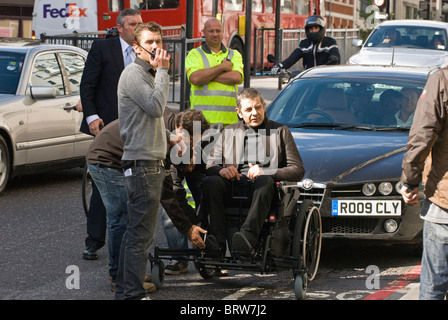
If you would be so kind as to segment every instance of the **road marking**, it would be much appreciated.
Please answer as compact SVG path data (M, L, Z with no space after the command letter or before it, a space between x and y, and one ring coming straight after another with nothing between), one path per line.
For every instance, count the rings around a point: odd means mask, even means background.
M412 270L402 275L397 279L388 284L387 286L367 296L362 300L383 300L391 295L398 290L410 284L414 280L420 276L421 270L421 264L415 266Z
M258 290L260 288L251 287L247 287L249 288L243 288L239 290L234 293L223 298L222 300L237 300L242 297L246 295L247 293Z

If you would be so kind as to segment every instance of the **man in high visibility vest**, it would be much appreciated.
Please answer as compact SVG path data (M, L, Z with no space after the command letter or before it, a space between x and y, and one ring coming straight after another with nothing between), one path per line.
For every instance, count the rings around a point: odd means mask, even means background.
M222 42L223 36L223 26L220 20L216 18L210 18L204 25L203 31L205 39L205 44L190 51L186 59L186 64L187 76L191 86L191 93L190 98L191 108L202 111L209 123L216 123L221 122L226 125L239 121L235 112L236 102L236 96L238 92L238 85L244 81L242 55L236 50L226 48Z

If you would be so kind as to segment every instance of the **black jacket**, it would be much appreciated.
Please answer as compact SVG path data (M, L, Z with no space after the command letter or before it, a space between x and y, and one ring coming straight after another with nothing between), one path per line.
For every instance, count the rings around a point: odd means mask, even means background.
M118 81L124 68L123 55L121 49L120 37L109 39L99 39L94 41L88 55L81 81L80 88L80 93L83 110L83 119L80 130L82 133L90 134L86 118L89 116L96 114L104 120L104 126L118 118L118 106L117 91Z
M321 41L317 43L313 43L307 39L302 40L299 44L299 47L295 49L289 57L281 62L283 68L288 69L292 66L302 58L303 58L303 64L304 70L316 66L321 65L340 64L341 59L338 47L336 42L333 38L329 37L324 37Z

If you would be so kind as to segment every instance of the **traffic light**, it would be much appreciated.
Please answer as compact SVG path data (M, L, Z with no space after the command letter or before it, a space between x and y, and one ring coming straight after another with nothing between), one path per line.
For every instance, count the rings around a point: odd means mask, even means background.
M430 1L428 0L422 0L420 1L419 2L419 7L418 14L420 18L428 20L430 19Z

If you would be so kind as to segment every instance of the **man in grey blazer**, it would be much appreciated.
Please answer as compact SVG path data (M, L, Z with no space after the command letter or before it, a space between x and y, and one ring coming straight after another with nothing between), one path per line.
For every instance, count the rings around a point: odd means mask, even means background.
M96 136L101 128L118 118L117 86L120 75L126 65L127 60L131 62L135 59L135 51L126 49L133 46L133 31L138 24L143 22L139 11L132 9L125 9L119 14L117 21L118 37L110 39L101 39L94 41L88 55L81 81L80 90L83 113L83 120L79 131ZM106 223L106 212L99 193L95 185L93 184L91 200L87 220L87 230L88 236L85 241L86 249L83 253L83 258L89 260L97 259L96 251L105 245Z

